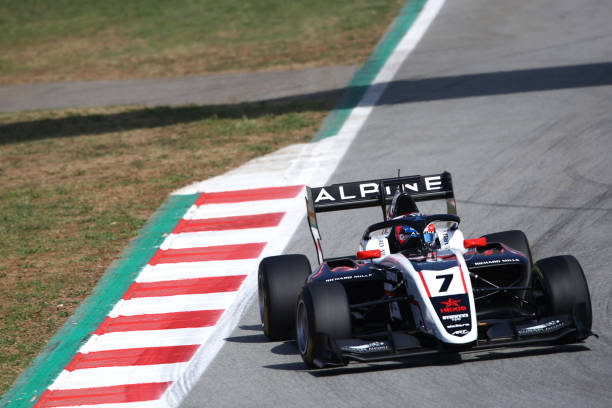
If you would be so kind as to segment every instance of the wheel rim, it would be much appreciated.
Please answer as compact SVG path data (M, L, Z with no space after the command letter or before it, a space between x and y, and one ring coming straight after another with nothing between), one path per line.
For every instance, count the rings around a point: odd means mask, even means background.
M301 354L305 355L309 338L308 322L308 318L306 310L304 303L301 300L298 305L297 316L296 329L296 333L298 348Z

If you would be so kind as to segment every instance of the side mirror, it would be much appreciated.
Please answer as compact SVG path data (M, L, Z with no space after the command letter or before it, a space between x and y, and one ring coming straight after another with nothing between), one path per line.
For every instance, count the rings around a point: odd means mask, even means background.
M380 258L381 256L381 252L380 248L375 250L370 250L358 251L357 254L357 258L358 260L362 260L376 258Z
M464 239L463 244L466 249L486 246L487 244L486 238L482 237L481 238L469 239Z

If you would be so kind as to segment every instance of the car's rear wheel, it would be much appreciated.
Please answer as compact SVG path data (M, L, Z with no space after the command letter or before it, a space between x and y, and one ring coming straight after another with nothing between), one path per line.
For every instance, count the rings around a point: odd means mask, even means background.
M543 259L536 262L534 269L534 289L543 292L543 302L541 302L540 314L545 316L566 315L577 315L581 318L577 323L582 326L575 335L566 338L563 342L581 341L590 334L592 323L592 311L589 290L583 270L576 258L570 255L563 255Z
M296 325L296 337L298 349L303 360L309 368L316 368L315 360L326 347L325 338L333 339L345 339L351 337L351 327L350 312L347 294L342 284L338 282L312 282L303 287L297 302ZM318 335L323 333L325 336Z
M260 315L264 330L264 334L269 338L275 340L289 339L294 334L296 306L296 300L300 290L311 271L310 263L304 255L293 254L269 257L265 258L260 262L258 274L258 292Z

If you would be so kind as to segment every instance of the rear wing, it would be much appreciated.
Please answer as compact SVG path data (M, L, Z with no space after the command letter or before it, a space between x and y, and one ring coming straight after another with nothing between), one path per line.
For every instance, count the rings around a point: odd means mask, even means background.
M380 206L383 213L383 219L387 219L385 206L390 204L396 191L408 192L415 201L446 200L448 214L457 214L451 175L448 171L443 173L424 176L418 175L375 180L341 183L320 187L306 187L306 201L309 227L316 247L318 259L321 264L324 260L321 245L321 241L316 214L323 212L337 211Z

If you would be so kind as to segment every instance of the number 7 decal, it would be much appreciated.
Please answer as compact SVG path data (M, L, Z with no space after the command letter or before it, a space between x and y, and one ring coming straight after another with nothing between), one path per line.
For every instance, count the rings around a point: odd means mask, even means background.
M424 270L418 271L428 296L429 297L444 296L467 293L467 290L462 283L463 282L461 270L458 266L446 269L436 271L430 270Z
M442 284L439 290L440 293L445 292L447 291L452 281L454 275L452 274L444 274L446 275L442 275L436 276L436 279L443 279L443 280Z

